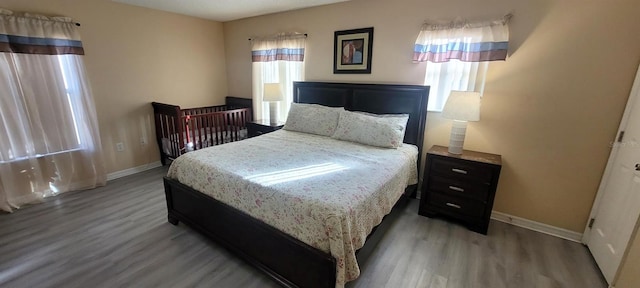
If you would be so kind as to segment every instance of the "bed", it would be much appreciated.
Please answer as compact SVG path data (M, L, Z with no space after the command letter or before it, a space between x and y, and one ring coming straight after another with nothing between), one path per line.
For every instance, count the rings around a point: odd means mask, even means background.
M225 105L210 106L182 109L180 106L156 102L152 102L156 131L156 140L160 153L161 163L164 165L186 152L213 146L242 140L247 138L247 132L246 123L252 120L252 101L249 99L227 96L225 100Z
M174 165L170 168L170 175L164 179L169 223L183 222L216 241L270 276L285 287L339 287L353 278L348 269L359 249L371 245L370 233L383 218L377 215L368 220L369 226L339 240L329 242L329 249L305 237L305 233L323 234L310 223L318 220L311 207L306 220L294 217L289 221L300 221L299 225L288 223L284 226L273 221L276 217L260 220L253 217L255 211L239 208L244 205L253 207L257 211L280 202L287 204L274 210L286 214L298 215L290 212L297 199L306 197L292 188L290 195L270 194L273 199L254 197L256 186L250 183L229 186L234 174L224 174L231 165L208 168L192 162L193 169L214 169L221 170L202 178L185 168L180 172L173 173ZM347 218L361 210L376 210L372 207L385 207L389 209L405 194L415 194L425 125L428 86L302 82L295 82L294 87L294 103L312 103L378 114L409 114L404 140L405 145L397 153L406 153L412 163L381 165L379 163L391 163L382 156L377 156L378 150L354 144L340 144L353 151L336 158L341 160L336 163L323 163L321 167L311 167L316 171L337 170L351 168L349 155L359 155L361 159L379 159L371 167L384 167L378 170L410 171L400 167L413 167L414 182L402 178L394 183L401 184L400 189L393 188L396 194L383 199L358 201L366 206L353 206L354 213L335 214ZM251 174L251 169L261 172L258 163L242 161L266 156L255 151L284 146L261 144L265 141L278 141L283 138L289 143L301 142L298 147L308 146L308 142L318 143L316 148L330 154L341 153L342 149L334 149L330 142L337 140L308 137L287 131L278 131L234 144L219 146L211 150L230 149L222 155L230 153L237 147L262 147L258 149L247 149L246 156L237 156L236 169L244 169L244 175L238 172L239 178L263 177L267 174L267 181L275 181L266 173ZM367 185L361 169L359 174L334 173L330 178L315 177L311 180L296 180L288 183L289 187L299 186L305 188L312 180L318 184L339 182L355 190ZM207 155L208 151L203 150L177 159L202 159L215 156ZM334 225L326 224L325 231L329 240L333 240L331 227L346 227L341 221ZM353 237L352 246L345 245L338 249L334 247ZM272 153L283 153L297 150L296 145ZM214 199L210 194L222 194L224 189L228 195ZM344 256L334 253L341 249L345 250ZM347 235L346 228L335 234ZM232 162L232 159L218 159L219 162ZM283 162L273 164L279 167L288 164ZM304 157L296 156L297 161L305 161ZM222 188L211 188L217 182ZM325 208L322 203L312 207ZM390 179L396 179L395 174L389 174ZM306 230L301 234L291 230ZM234 201L245 197L248 201ZM386 190L383 182L379 189ZM284 185L276 181L275 185ZM330 217L326 219L343 219ZM341 178L337 175L348 175ZM247 163L246 167L239 163Z

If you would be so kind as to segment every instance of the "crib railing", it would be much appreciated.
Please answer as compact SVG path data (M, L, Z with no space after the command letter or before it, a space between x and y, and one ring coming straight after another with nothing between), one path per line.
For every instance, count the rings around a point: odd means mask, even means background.
M182 116L204 114L230 110L228 106L226 105L216 105L218 106L199 107L195 108L183 109L181 110L182 114Z
M185 124L186 135L185 136L186 143L191 143L194 150L241 140L246 138L246 122L251 121L252 117L251 109L243 108L244 109L222 110L212 110L215 112L201 113L192 113L193 111L184 110L186 115L182 117ZM202 112L207 111L206 108L196 108ZM206 107L218 109L221 107Z

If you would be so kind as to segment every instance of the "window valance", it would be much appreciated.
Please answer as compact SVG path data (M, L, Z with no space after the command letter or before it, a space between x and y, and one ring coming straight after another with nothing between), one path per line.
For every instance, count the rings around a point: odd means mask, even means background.
M269 62L282 60L287 61L302 62L304 61L304 57L306 34L292 33L281 33L273 37L265 38L252 38L252 62Z
M428 61L437 63L446 62L452 59L455 59L466 62L475 62L505 60L507 55L509 35L508 23L511 16L510 14L498 20L479 22L456 21L445 24L424 23L415 43L413 58L413 62L423 62Z
M0 52L31 54L60 55L67 54L84 55L84 51L77 26L69 17L50 17L26 13L18 14L8 10L0 8Z

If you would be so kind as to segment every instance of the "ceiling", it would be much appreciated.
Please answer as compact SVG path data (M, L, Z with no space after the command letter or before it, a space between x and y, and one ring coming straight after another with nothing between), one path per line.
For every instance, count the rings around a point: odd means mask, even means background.
M310 7L348 1L350 0L112 0L112 1L166 11L207 19L223 22L244 18Z

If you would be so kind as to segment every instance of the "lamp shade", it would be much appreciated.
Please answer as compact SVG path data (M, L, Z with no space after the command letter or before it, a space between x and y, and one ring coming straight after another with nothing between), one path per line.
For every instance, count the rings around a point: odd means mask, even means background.
M280 101L284 100L283 94L282 92L281 85L278 83L265 83L264 86L263 97L263 101L267 102L274 101Z
M462 121L480 121L480 93L469 91L451 91L451 92L444 106L442 113L442 117L445 118Z

